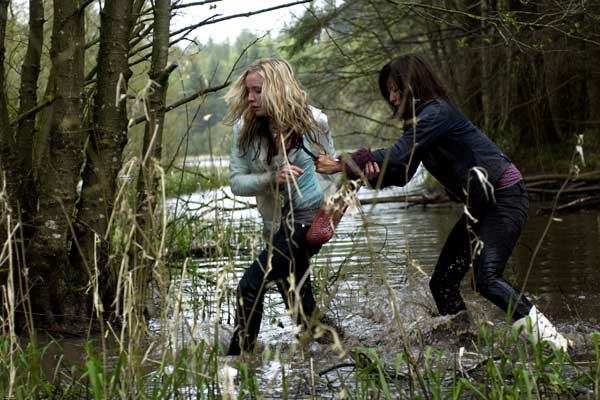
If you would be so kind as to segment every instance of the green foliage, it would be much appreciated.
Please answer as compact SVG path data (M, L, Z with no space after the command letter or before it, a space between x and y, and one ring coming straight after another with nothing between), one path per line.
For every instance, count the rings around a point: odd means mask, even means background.
M337 148L351 149L368 144L373 147L388 145L402 133L392 118L390 108L379 93L378 76L379 70L390 59L391 49L385 43L387 32L393 30L401 37L406 34L412 25L410 21L401 21L395 18L397 7L389 2L367 2L348 1L339 7L326 4L320 9L308 10L289 33L289 37L281 48L296 68L300 78L307 88L314 103L327 112ZM382 15L390 16L390 20L381 20ZM410 51L414 47L405 47L403 51Z
M282 48L299 71L314 101L328 111L338 147L353 148L366 143L374 147L387 144L401 133L387 126L388 108L379 95L377 76L381 67L396 56L414 51L426 57L449 87L452 99L466 115L499 143L500 148L512 157L517 163L530 162L537 171L555 169L548 157L531 153L551 153L555 160L569 160L571 152L570 137L583 132L589 120L598 120L596 101L599 84L597 67L583 68L598 59L598 47L585 44L592 40L597 41L598 33L594 11L580 7L576 18L567 17L553 20L541 9L528 2L504 5L488 3L485 11L473 8L470 2L458 2L449 8L442 2L404 4L400 2L347 0L340 4L327 1L308 10L288 33L288 37Z
M261 228L259 223L253 219L237 221L225 221L211 218L211 214L218 210L208 209L202 216L194 217L184 214L173 220L170 224L167 241L170 245L171 253L178 258L187 257L201 257L206 258L233 257L257 246Z
M92 344L88 343L86 350L88 358L88 360L86 363L86 373L91 383L91 387L94 398L98 400L106 398L106 394L104 388L105 386L103 369L99 361L94 357Z
M244 29L234 43L216 43L211 40L207 43L195 45L184 50L174 49L179 67L170 77L169 103L192 94L236 79L243 68L258 58L278 56L275 41L268 36L260 38ZM169 159L186 155L213 154L228 154L231 146L231 128L221 123L228 107L223 99L224 89L204 96L193 102L180 107L168 113L164 139L165 155Z
M167 197L174 197L206 190L219 188L228 185L228 169L221 167L188 167L182 169L178 168L172 168L165 175L165 189Z
M85 378L79 379L80 374L77 368L70 368L62 350L62 346L56 341L52 339L45 346L31 342L21 345L8 335L3 335L0 339L0 397L19 399L44 398L78 399L85 396L86 388ZM53 369L48 369L44 360L53 359Z
M599 358L597 352L591 371L586 367L580 367L567 353L550 348L546 343L537 343L522 340L516 331L507 332L503 329L492 329L480 324L480 333L477 338L478 347L470 352L478 356L478 361L468 368L463 365L464 361L459 354L457 360L430 346L419 350L421 355L417 361L403 352L396 354L396 363L393 369L385 365L377 351L370 348L355 348L356 375L357 381L355 388L346 391L359 398L377 393L384 398L413 398L458 399L466 398L491 399L552 398L563 396L574 397L587 393L591 394L597 379ZM599 334L593 335L596 348Z
M44 347L31 343L23 346L14 335L4 334L0 339L0 398L217 398L224 397L219 368L222 364L216 340L198 340L189 326L178 325L180 299L172 291L180 284L188 302L186 311L203 318L209 304L227 290L217 283L209 287L197 261L190 260L193 249L203 249L206 258L231 260L257 248L260 226L254 219L242 223L254 224L251 229L239 229L239 222L223 222L209 203L200 205L197 215L176 216L168 224L166 248L184 258L186 270L168 270L171 276L161 316L163 333L146 332L145 315L120 298L128 310L118 317L130 336L116 332L116 325L105 330L102 337L114 335L119 343L112 348L98 347L98 339L87 342L85 360L68 364L62 347L54 341ZM423 51L435 58L446 51L452 54L439 65L460 89L467 82L456 76L464 66L458 61L479 45L498 46L498 38L486 36L481 44L461 34L466 25L452 14L435 15L440 29L422 30L429 25L413 9L388 1L365 2L348 0L338 9L330 1L322 10L311 9L288 35L274 39L265 37L249 49L245 48L257 38L245 31L233 45L213 42L185 50L174 48L171 55L181 63L170 79L170 102L234 78L242 67L260 57L279 55L290 57L313 102L328 112L338 148L353 148L362 144L385 145L398 136L398 128L389 121L389 111L378 93L376 78L381 65L400 52ZM567 355L520 338L515 334L481 325L474 349L483 360L465 372L458 361L433 347L410 347L419 357L403 352L411 343L399 343L393 368L385 365L391 354L382 354L376 349L353 349L357 353L353 377L334 390L353 398L473 398L486 399L597 396L600 373L599 333L592 335L593 358L584 366ZM165 126L164 157L168 162L193 154L228 154L232 129L220 123L226 109L221 90L169 112ZM524 104L534 103L542 113L518 113L511 108L501 108L498 122L487 131L507 152L537 160L534 166L560 162L561 149L570 155L573 136L536 136L547 127L539 125L535 137L548 147L521 146L532 141L522 136L526 129L518 125L529 117L548 117L549 104L536 100L548 95L545 86L531 98L514 97ZM171 198L227 185L227 173L221 168L187 167L183 169L171 168L166 175L167 194ZM129 260L121 255L134 252L153 263L163 254L162 249L149 249L127 241L128 230L136 221L127 220L112 231L110 241L117 244L113 260ZM528 68L496 72L501 79L513 78L510 94L523 93L539 84L540 55L535 53ZM262 395L254 360L237 359L239 398L256 398ZM25 27L22 21L7 27L8 59L22 59ZM290 371L279 352L265 352L263 362L276 358L281 364L283 396L296 397L289 379ZM598 165L599 132L591 130L586 135L585 153L588 164ZM505 12L505 24L520 35L526 25L518 19L523 13ZM130 90L137 92L145 86L144 65L135 65ZM9 95L14 100L18 81L16 63L8 69ZM118 282L125 282L146 264L125 264ZM143 280L120 294L140 292L148 282ZM42 362L48 355L55 361L51 371L42 368ZM143 321L144 331L131 333L137 326L128 326L132 320ZM568 35L585 34L584 26L575 26ZM443 29L451 33L452 41L436 37ZM161 279L158 260L151 271ZM151 344L142 348L136 340L142 337ZM130 134L131 141L138 140L134 129ZM463 94L479 98L478 91ZM179 334L186 342L176 343ZM531 81L517 80L531 75ZM233 261L222 269L232 269ZM50 347L60 348L50 355Z

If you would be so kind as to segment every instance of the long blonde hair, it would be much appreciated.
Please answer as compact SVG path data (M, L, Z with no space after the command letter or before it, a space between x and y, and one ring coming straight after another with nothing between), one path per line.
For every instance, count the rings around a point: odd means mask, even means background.
M256 139L264 137L269 145L269 163L273 154L279 153L270 135L264 135L265 121L255 115L248 102L248 91L245 81L249 73L257 72L263 79L261 94L262 105L272 123L282 130L287 150L301 143L303 134L309 135L308 140L316 141L314 136L321 128L315 120L310 109L307 95L294 75L292 68L288 62L282 59L270 58L260 59L249 65L224 96L225 100L229 106L224 122L232 125L239 120L244 121L239 136L238 144L243 153L247 151L251 143Z

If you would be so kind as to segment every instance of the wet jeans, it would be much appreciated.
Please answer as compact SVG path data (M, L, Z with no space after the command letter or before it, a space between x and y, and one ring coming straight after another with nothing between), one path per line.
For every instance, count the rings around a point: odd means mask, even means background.
M309 258L318 252L321 246L312 246L306 242L306 236L309 226L302 224L294 224L292 229L283 223L281 229L273 236L272 244L267 246L253 263L245 272L238 285L236 302L237 306L234 331L228 352L229 356L240 354L242 350L247 351L253 351L260 328L263 310L263 301L267 286L271 282L275 282L279 291L282 295L286 306L296 317L298 323L307 326L316 310L310 279ZM293 282L294 288L289 282Z
M475 288L479 293L506 312L510 309L514 321L528 315L532 305L529 300L502 278L503 271L527 219L529 203L523 181L509 187L495 191L495 204L481 210L470 210L478 222L469 221L467 216L463 214L450 233L444 245L430 281L430 288L440 314L444 315L457 313L467 308L460 294L460 282L468 271L472 254L474 268L473 273Z

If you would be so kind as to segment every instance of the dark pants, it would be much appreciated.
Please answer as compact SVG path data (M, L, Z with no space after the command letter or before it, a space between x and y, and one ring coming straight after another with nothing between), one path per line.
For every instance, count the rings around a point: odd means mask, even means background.
M527 219L529 206L527 194L522 181L512 186L495 192L495 204L480 210L470 210L478 222L469 221L467 216L463 214L450 233L445 243L430 281L430 287L439 312L443 315L454 314L467 308L460 294L460 282L469 270L470 261L473 256L475 290L506 312L510 309L514 320L527 316L532 306L529 300L502 278L503 271ZM477 239L482 243L477 246Z
M283 297L286 308L291 309L298 322L308 326L316 308L310 280L309 258L318 252L321 246L312 246L306 242L306 235L309 225L295 224L293 231L283 223L278 232L273 236L272 245L268 245L253 263L245 272L237 287L237 306L234 331L228 352L229 356L240 354L242 349L246 351L253 351L260 328L263 310L263 302L267 284L274 281ZM293 275L295 288L290 287L290 279Z

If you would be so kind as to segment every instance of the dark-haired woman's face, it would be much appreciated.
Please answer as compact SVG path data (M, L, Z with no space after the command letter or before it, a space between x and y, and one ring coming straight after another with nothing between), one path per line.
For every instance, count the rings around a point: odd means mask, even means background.
M390 78L390 79L387 80L386 85L388 93L389 93L388 98L389 103L395 107L396 109L400 108L402 101L402 95L395 81Z

